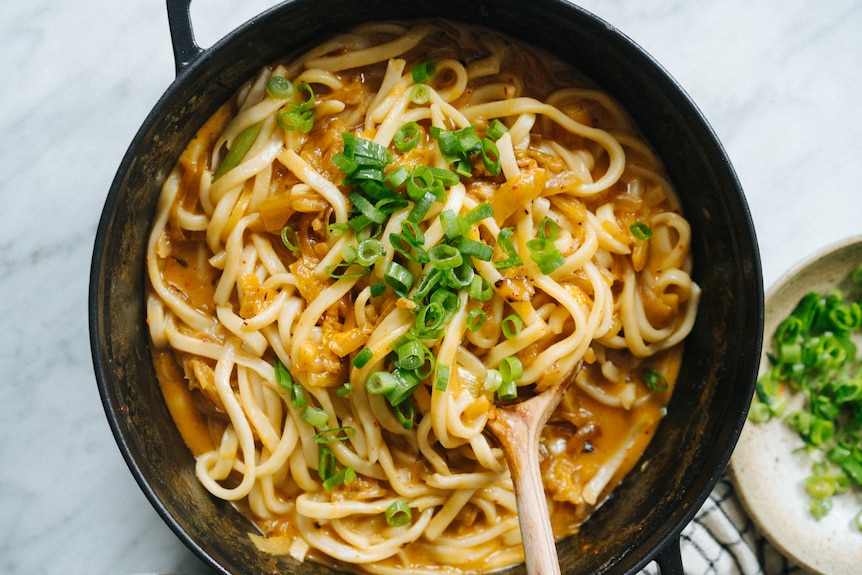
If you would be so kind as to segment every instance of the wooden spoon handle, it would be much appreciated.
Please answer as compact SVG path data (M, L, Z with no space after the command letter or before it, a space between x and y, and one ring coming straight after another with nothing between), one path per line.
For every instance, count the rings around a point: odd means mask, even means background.
M539 430L529 425L520 417L510 420L506 441L517 442L505 449L507 454L516 450L521 452L523 456L508 459L516 496L522 539L525 550L525 560L527 571L530 575L560 575L560 569L539 464Z
M560 568L541 475L539 456L539 442L542 429L568 388L579 368L580 364L549 388L525 401L497 409L495 418L489 420L488 426L500 442L506 456L514 486L527 571L531 575L560 575Z

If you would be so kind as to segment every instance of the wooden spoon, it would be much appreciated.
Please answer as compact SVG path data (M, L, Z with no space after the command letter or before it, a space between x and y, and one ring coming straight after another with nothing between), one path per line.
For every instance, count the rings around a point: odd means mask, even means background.
M499 441L507 459L514 486L527 571L531 575L560 575L560 568L539 466L539 443L541 432L548 419L565 394L580 367L580 362L572 371L541 392L528 399L515 403L497 406L495 418L488 421L487 426Z

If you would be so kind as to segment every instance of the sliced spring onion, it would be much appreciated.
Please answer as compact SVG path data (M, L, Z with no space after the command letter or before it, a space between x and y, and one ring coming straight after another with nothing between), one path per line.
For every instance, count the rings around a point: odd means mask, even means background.
M407 370L401 368L397 368L390 374L395 378L396 385L394 389L388 391L383 394L392 406L396 407L410 398L414 391L420 384L419 378L414 374Z
M393 143L397 151L403 153L411 150L416 147L424 135L424 131L420 125L415 121L406 123L396 130L393 139Z
M296 233L291 226L286 225L282 227L280 234L283 243L292 253L298 254L299 250L297 240Z
M457 245L458 250L464 255L474 257L483 261L491 261L493 254L493 248L480 241L465 237L461 237Z
M629 229L634 236L638 239L642 241L649 239L652 235L652 231L650 227L646 224L639 221L632 224Z
M483 201L466 213L463 217L466 222L471 225L487 218L493 217L494 213L492 206L487 201Z
M497 269L506 269L524 264L513 244L512 236L514 233L514 229L510 227L502 229L499 233L497 239L497 244L506 257L502 260L493 263Z
M385 510L385 517L388 525L395 527L403 526L409 524L412 520L412 513L408 505L402 500L396 500Z
M500 174L501 170L499 151L495 143L489 138L483 138L481 141L481 155L483 164L488 172L492 176L496 176Z
M428 251L429 261L435 268L445 270L454 268L461 265L464 260L461 252L453 246L446 244L437 244Z
M262 122L258 122L242 130L234 139L230 147L221 164L214 174L214 179L217 179L237 166L245 157L257 138L262 128Z
M641 371L641 376L644 382L649 389L657 391L664 391L668 389L669 383L665 376L662 373L655 369L650 367L644 367Z
M384 281L391 286L392 286L396 293L400 295L405 296L412 286L414 281L413 274L407 268L392 260L387 266L384 276Z
M372 298L381 296L385 293L386 289L386 284L381 282L381 283L372 284L370 287L370 294Z
M351 262L341 262L326 266L325 270L324 270L327 276L333 279L359 278L368 273L368 269L359 265L355 265Z
M348 425L335 428L322 429L313 436L314 441L319 444L325 444L337 441L344 441L349 439L354 436L357 430L353 427Z
M501 329L504 335L508 340L519 335L523 327L523 319L518 315L513 313L504 317L501 323Z
M559 232L558 223L549 217L545 217L539 224L538 232L540 238L548 241L553 242L558 238Z
M282 361L276 356L273 361L273 364L276 382L279 386L285 389L289 389L294 385L294 381L289 371Z
M530 252L531 257L543 274L549 274L561 266L566 261L550 239L534 238L526 242L527 247Z
M318 448L318 474L321 480L325 481L331 478L335 473L337 461L331 449L326 445L320 445Z
M493 288L490 283L478 274L475 274L468 291L468 296L473 300L481 302L489 301L494 296Z
M300 409L306 406L307 402L304 390L302 386L297 383L293 383L290 388L290 404L293 409Z
M447 390L450 373L450 366L443 364L438 363L437 366L436 375L434 385L434 389L441 392Z
M337 487L343 484L351 484L356 478L355 470L349 466L343 468L323 481L323 488L328 492Z
M505 124L498 119L493 119L489 124L486 130L486 136L496 141L504 134L509 131Z
M430 99L430 90L428 86L424 84L415 84L410 89L408 97L411 102L417 105L423 105L428 103Z
M495 392L499 389L503 382L503 377L499 370L491 368L493 369L487 369L483 384L483 389L491 392Z
M430 60L426 60L414 66L411 70L411 75L414 83L419 83L434 79L436 76L436 65L434 61Z
M406 234L391 233L389 237L390 243L396 251L405 257L408 261L424 263L429 262L429 255L419 243L411 240Z
M423 339L435 339L442 334L442 329L448 319L447 314L445 310L440 302L430 302L418 310L413 331L416 336Z
M415 416L415 412L413 404L408 400L393 406L393 411L402 427L405 429L412 429L414 424Z
M462 256L462 262L458 266L444 270L443 281L444 285L458 291L462 289L470 287L475 276L475 270L470 259Z
M497 395L500 400L507 400L516 399L518 395L517 392L517 386L515 382L516 381L503 379L500 384L497 390Z
M281 76L273 75L267 82L266 87L266 91L269 95L278 100L284 100L289 98L293 95L295 88L292 82Z
M409 339L394 350L398 356L397 365L403 369L412 371L421 367L425 362L426 353L430 350L418 339Z
M377 371L379 372L374 372L366 379L366 388L369 393L381 395L387 393L396 388L397 382L394 375L391 373L383 371Z
M407 222L417 224L423 220L432 206L437 201L437 197L433 191L427 191L422 197L417 200L407 218ZM424 237L421 242L424 243ZM402 221L402 228L404 224Z
M499 370L503 378L504 382L515 381L523 375L523 367L521 362L516 356L506 356L500 363Z
M408 241L416 245L423 245L425 242L425 235L418 223L409 219L402 221L401 225L402 233Z
M384 255L385 251L382 242L374 238L369 238L360 242L356 249L356 262L365 267L370 267L380 259Z
M323 409L313 406L307 406L300 417L315 428L321 428L327 425L329 417L328 413Z
M443 270L432 267L428 272L421 276L419 282L413 295L413 300L416 302L422 302L439 286L442 281L443 275Z
M346 382L340 386L336 391L337 397L344 397L351 393L353 389L351 382Z
M360 369L366 365L373 357L373 351L369 347L365 346L356 354L352 361L352 365L358 369Z
M452 240L458 238L468 235L470 231L470 225L463 217L458 215L452 209L447 209L440 212L439 218L444 231L444 234L448 240Z

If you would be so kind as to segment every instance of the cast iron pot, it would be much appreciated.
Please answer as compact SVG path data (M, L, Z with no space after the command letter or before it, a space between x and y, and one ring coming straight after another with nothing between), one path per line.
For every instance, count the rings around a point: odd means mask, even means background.
M97 233L91 271L89 309L92 355L103 404L118 445L140 487L167 524L186 545L217 572L227 574L293 573L314 574L332 573L327 567L259 553L247 536L253 526L230 505L212 498L194 478L193 460L172 422L153 371L145 322L145 246L162 181L195 131L238 87L264 64L368 19L404 19L443 16L490 27L563 56L623 104L663 160L680 195L693 232L694 278L704 290L695 328L687 342L678 384L663 422L639 466L576 535L557 544L563 573L634 573L656 559L663 574L683 573L679 547L679 532L692 519L723 472L742 428L753 390L762 342L763 294L759 255L748 207L727 155L697 108L672 78L632 41L596 17L563 0L410 0L288 0L241 26L206 51L194 42L188 0L167 0L167 6L178 75L146 119L124 157L109 192Z

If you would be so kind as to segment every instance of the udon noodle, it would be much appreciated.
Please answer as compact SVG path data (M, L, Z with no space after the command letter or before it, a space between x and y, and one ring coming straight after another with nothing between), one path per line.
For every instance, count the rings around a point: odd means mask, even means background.
M196 458L196 477L213 496L235 503L261 530L251 536L262 550L376 573L489 571L523 561L514 493L504 455L484 431L498 400L536 393L583 361L583 367L541 436L542 472L556 537L570 536L635 465L661 419L675 382L683 341L693 325L700 290L690 277L689 226L659 161L618 104L550 55L481 29L440 21L368 24L260 71L199 130L164 183L148 246L148 320L157 371L173 419Z

